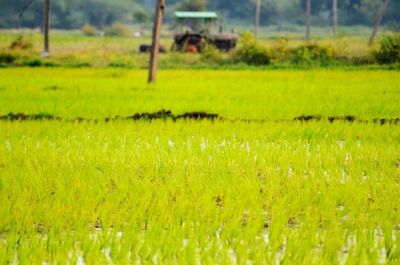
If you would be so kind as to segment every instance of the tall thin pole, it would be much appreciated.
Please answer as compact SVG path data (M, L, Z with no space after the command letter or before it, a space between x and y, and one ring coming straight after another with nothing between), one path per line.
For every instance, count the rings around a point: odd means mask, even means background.
M255 37L259 37L258 36L260 21L261 5L261 0L256 0L256 6L255 23L255 31L254 33Z
M157 0L153 30L151 53L149 69L148 83L154 83L156 80L156 74L158 61L158 57L160 44L160 35L163 16L165 5L165 0Z
M306 39L307 41L310 40L311 30L311 0L307 0L306 5Z
M335 37L337 36L338 20L338 11L337 0L333 0L332 12L333 20L333 36Z
M380 26L381 23L383 19L385 13L388 6L389 0L385 0L382 8L375 23L373 31L369 41L369 43L370 47L373 43Z
M50 20L50 0L45 0L44 20L44 49L43 56L45 57L49 56L49 38Z

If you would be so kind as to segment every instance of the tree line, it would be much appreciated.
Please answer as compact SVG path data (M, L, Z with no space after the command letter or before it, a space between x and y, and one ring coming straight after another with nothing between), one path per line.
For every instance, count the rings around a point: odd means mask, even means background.
M291 25L304 25L307 8L307 0L206 0L166 0L165 22L172 22L174 10L208 10L217 11L225 22L250 26L255 23L257 6L259 9L259 18L258 22L261 26L270 25L282 26ZM101 28L119 22L128 24L139 23L150 23L154 10L156 0L57 0L51 2L51 21L52 27L63 29L72 29L79 28L86 23ZM45 0L0 0L0 28L12 28L21 27L36 28L43 25L44 17L43 12ZM377 16L377 11L382 8L385 0L337 0L338 24L343 25L367 25L372 26ZM331 25L334 14L332 7L332 0L312 0L310 4L310 13L313 26L326 26ZM400 28L400 0L390 0L382 23L393 28Z

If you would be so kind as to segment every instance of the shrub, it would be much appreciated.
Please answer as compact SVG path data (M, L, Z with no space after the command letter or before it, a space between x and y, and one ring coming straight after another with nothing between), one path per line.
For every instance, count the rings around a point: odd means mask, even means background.
M13 54L5 53L0 53L0 64L5 65L9 65L15 62L18 58L18 56Z
M357 66L366 65L370 65L375 63L376 62L373 57L373 56L368 55L366 56L355 56L348 59L349 62L353 65Z
M274 62L284 62L288 60L290 60L290 50L288 44L288 40L286 39L278 39L273 42L270 53L271 53L271 56Z
M201 55L202 60L206 62L213 63L219 62L222 58L221 54L215 45L207 44L202 48Z
M292 61L296 64L311 65L326 65L330 64L333 60L334 58L333 53L333 49L325 47L322 47L316 44L308 44L300 46L293 50L293 54L294 54Z
M248 32L242 35L237 49L234 54L233 57L236 62L243 62L250 65L268 65L271 61L271 57L268 49L260 45L251 33Z
M124 25L120 23L115 23L110 27L105 28L105 34L108 36L127 36L129 32L127 27Z
M381 40L379 49L374 55L375 59L379 62L377 63L386 64L400 62L400 34L398 33L392 33L392 34L384 36Z
M25 59L27 60L23 60L22 63L23 66L34 67L40 67L44 65L44 62L40 59Z
M21 35L22 36L18 36L12 43L11 42L10 49L18 49L27 50L32 48L33 47L32 42L28 39Z
M81 28L81 32L82 31L84 35L89 36L95 36L97 33L97 29L94 27L90 25L87 24L85 25Z

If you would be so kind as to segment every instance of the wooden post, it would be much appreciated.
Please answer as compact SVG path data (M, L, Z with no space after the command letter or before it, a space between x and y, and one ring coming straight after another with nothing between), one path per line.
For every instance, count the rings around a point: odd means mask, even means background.
M48 57L49 55L49 38L50 20L50 0L45 0L44 17L44 51L42 55L44 57Z
M381 23L383 19L385 13L388 6L389 0L385 0L382 8L375 23L373 31L369 41L369 43L370 47L373 43L380 26Z
M332 12L333 20L333 36L336 37L337 35L338 19L338 9L337 0L333 0Z
M160 35L163 16L165 5L165 0L157 0L155 15L152 40L151 53L149 69L148 83L154 83L156 80L156 74L158 61L158 57L160 44Z
M258 36L260 21L261 5L261 0L256 0L256 6L255 23L255 31L254 33L255 37L259 37Z
M311 32L311 0L307 0L306 5L306 40L308 41L310 40Z

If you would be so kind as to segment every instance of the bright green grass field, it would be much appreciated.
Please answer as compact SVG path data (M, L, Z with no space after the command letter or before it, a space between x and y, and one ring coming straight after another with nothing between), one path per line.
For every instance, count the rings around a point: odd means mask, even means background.
M400 264L400 125L380 125L371 123L319 122L302 123L289 121L300 114L353 115L364 119L400 117L400 84L398 72L368 71L160 71L158 85L145 86L146 72L109 69L0 69L0 115L10 112L38 113L44 112L65 117L86 117L103 118L109 115L129 115L135 112L170 109L177 113L200 110L218 113L224 117L266 119L268 122L178 121L77 123L56 121L0 122L0 264L307 264Z
M282 119L291 119L302 114L317 115L354 115L361 118L400 118L400 71L342 70L249 70L245 71L185 70L166 70L158 72L158 85L146 86L147 72L138 70L85 68L81 69L59 68L40 69L24 68L0 69L0 115L10 112L23 112L28 114L47 113L67 118L77 117L98 118L119 115L127 116L137 112L152 111L168 109L177 114L189 111L204 111L216 113L227 118Z

